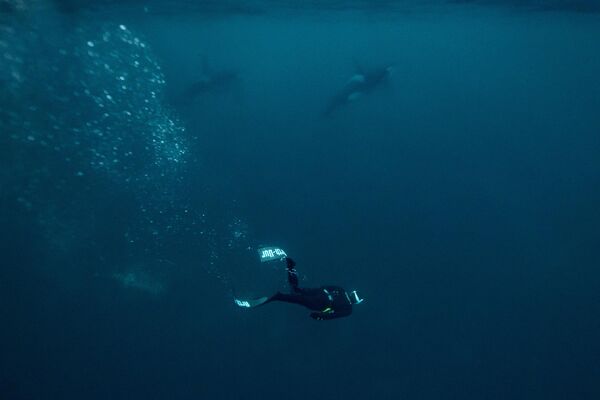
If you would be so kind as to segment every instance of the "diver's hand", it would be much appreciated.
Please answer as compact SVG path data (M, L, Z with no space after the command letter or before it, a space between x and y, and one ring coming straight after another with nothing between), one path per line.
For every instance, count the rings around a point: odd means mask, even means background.
M314 312L310 314L310 317L315 320L320 321L325 320L323 313L318 312Z
M315 312L314 313L310 313L310 317L316 321L324 321L330 319L334 319L335 317L336 316L332 315L334 313Z

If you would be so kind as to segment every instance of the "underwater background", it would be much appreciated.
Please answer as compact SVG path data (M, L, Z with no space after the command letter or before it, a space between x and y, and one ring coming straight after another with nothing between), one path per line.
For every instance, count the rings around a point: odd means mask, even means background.
M0 399L547 399L599 399L600 391L600 2L591 0L389 1L182 1L0 0ZM297 262L304 287L334 284L357 290L366 300L347 318L323 323L311 320L306 309L281 303L247 311L234 305L233 295L256 297L286 289L284 268L260 263L255 250L262 245L281 245ZM365 89L360 96L345 96L347 86L384 67L393 72Z

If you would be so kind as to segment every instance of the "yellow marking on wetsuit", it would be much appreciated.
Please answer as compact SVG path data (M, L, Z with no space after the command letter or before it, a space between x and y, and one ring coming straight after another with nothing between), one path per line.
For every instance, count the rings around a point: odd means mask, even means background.
M335 311L330 307L328 307L323 310L321 311L324 313L332 313Z

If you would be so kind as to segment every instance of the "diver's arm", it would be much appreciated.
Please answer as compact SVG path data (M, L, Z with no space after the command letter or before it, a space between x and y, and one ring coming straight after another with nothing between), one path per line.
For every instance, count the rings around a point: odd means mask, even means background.
M322 320L330 320L338 317L333 313L318 312L314 312L310 314L310 317L315 320L321 321Z
M349 309L344 309L336 311L334 310L329 311L325 312L314 312L310 314L310 317L316 320L331 320L333 319L345 317L350 315L352 311L351 312L351 308L347 308Z

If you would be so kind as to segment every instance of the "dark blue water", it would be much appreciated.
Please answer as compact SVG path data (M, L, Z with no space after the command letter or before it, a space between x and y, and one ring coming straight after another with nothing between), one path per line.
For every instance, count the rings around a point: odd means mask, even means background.
M281 2L100 2L0 1L0 399L37 399L597 399L600 395L600 41L600 5L595 1L311 2L307 5ZM304 286L335 284L358 290L365 299L348 318L323 323L310 320L307 309L279 303L248 311L235 306L232 295L259 296L286 289L284 270L260 263L255 251L262 243L282 246L297 262ZM351 101L335 103L352 79L391 67L393 73Z

